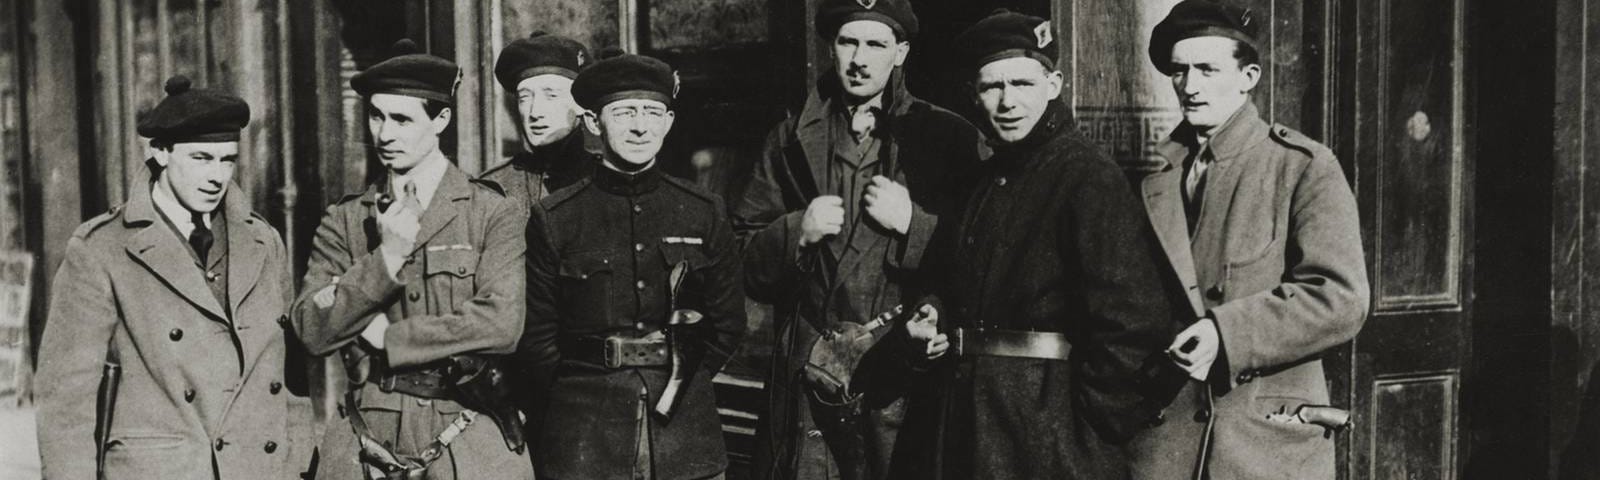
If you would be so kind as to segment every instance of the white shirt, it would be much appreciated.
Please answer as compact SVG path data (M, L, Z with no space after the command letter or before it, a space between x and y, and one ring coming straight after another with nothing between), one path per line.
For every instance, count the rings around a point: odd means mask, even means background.
M158 184L152 185L151 199L157 208L179 231L185 242L195 229L192 219L194 212L185 207L175 198ZM201 215L206 228L211 229L212 215Z
M390 178L392 190L397 201L404 198L404 185L408 182L415 182L419 204L424 210L428 207L434 194L442 180L443 176L449 165L448 160L441 154L436 154L425 159L405 173L391 172ZM420 216L422 212L415 212Z

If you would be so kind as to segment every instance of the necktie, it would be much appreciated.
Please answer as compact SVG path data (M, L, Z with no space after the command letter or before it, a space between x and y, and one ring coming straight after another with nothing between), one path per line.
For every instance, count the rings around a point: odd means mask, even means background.
M865 141L875 126L876 122L876 108L862 105L852 109L852 114L851 131L858 143Z
M189 236L188 241L191 246L197 254L202 265L206 265L209 250L214 240L212 232L207 228L204 222L204 214L197 212L192 212L192 219L193 228Z
M1212 164L1213 157L1208 149L1202 147L1192 158L1184 180L1185 208L1189 229L1192 235L1198 222L1199 208L1203 200L1206 172Z
M418 194L417 187L414 181L408 179L403 187L404 197L403 202L403 206L416 215L421 216L423 209Z

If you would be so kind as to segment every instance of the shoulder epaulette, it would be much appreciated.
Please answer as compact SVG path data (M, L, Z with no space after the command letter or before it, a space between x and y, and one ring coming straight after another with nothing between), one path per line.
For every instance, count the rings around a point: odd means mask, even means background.
M506 160L492 167L487 169L476 177L482 179L487 179L492 175L500 171L508 168L516 162L510 160Z
M1295 130L1280 124L1274 124L1270 130L1270 135L1274 140L1283 145L1302 152L1309 156L1316 157L1318 151L1326 148L1314 140Z
M120 215L123 206L119 204L112 207L105 213L96 216L84 222L73 232L72 236L76 238L85 239L96 230L107 224Z
M479 185L487 189L492 191L501 196L505 196L505 192L504 187L497 182L496 181L479 177L481 178L470 178L469 182Z
M335 203L338 204L343 204L351 202L356 200L360 198L365 192L364 190L346 194L338 199Z
M555 208L576 196L580 192L593 183L590 178L584 178L572 184L554 191L539 202L548 210Z
M689 193L710 203L715 203L720 199L715 194L689 182L669 174L662 173L661 177L665 180L665 182Z

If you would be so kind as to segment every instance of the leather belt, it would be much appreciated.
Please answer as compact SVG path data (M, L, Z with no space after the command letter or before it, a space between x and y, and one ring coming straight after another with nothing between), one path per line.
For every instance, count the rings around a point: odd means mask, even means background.
M1067 360L1071 350L1071 345L1064 333L984 329L972 329L956 328L949 335L951 353L958 356L971 356L975 355L1053 360Z
M563 358L607 367L613 369L648 367L665 367L671 365L671 358L666 339L650 339L635 337L615 335L606 337L592 336L577 336L563 337L557 345Z
M420 397L438 399L444 399L450 397L445 382L443 368L424 368L399 372L387 371L369 377L370 382L378 385L379 389L385 392L397 392Z

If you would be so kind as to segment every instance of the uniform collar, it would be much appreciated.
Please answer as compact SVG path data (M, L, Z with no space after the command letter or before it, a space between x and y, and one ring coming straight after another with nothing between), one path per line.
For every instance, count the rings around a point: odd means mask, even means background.
M154 186L152 181L151 188L135 188L130 190L123 212L124 224L130 226L141 223L158 222L163 214L156 205L153 198ZM239 192L241 187L236 183L230 182L228 186L221 205L224 213L224 218L239 219L251 218L250 205ZM189 220L187 209L179 206L183 211L183 222L188 224ZM146 167L147 178L155 179L156 173Z
M195 229L193 222L193 212L183 205L169 193L160 187L159 182L152 182L150 188L150 197L155 209L171 223L178 231L186 239ZM213 229L213 214L201 215L207 229Z
M617 195L628 196L635 196L655 190L662 180L659 165L655 165L656 160L652 160L652 164L641 171L630 174L618 171L605 165L595 169L593 177L595 184L604 191Z
M407 181L415 182L420 203L424 210L428 208L450 164L443 154L439 153L426 159L405 173L391 172L390 181L397 198L402 194L404 186Z
M1206 144L1216 162L1220 163L1225 162L1267 137L1269 129L1267 124L1259 118L1259 112L1252 101L1248 100L1226 120L1218 127ZM1195 128L1184 122L1174 129L1169 138L1157 146L1157 151L1167 163L1165 168L1180 167L1191 150L1199 147Z
M995 150L997 154L1009 154L1013 152L1025 151L1043 144L1054 138L1059 131L1064 128L1072 128L1073 123L1065 105L1059 100L1051 100L1048 104L1046 110L1029 134L1019 141L1011 143L1001 142L993 132L987 121L983 122L989 137L987 141Z
M551 173L565 173L581 171L593 165L587 165L593 156L585 147L585 141L581 126L578 126L566 137L552 144L533 148L527 151L517 153L511 160L511 165L520 170Z

